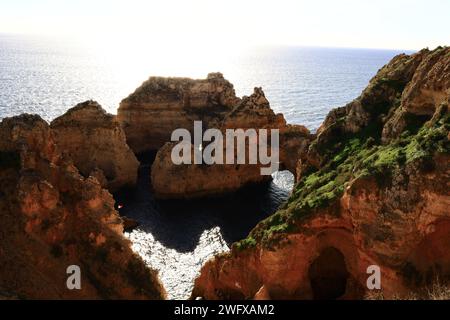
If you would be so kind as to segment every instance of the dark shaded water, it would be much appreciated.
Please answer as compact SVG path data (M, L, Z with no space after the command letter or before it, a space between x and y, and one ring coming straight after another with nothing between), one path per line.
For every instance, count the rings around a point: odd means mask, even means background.
M192 290L194 281L204 263L216 254L228 251L232 243L246 237L251 229L255 227L257 223L277 210L278 206L288 197L293 185L293 176L287 172L276 173L272 182L264 186L250 187L237 193L220 198L189 201L158 201L153 198L150 189L150 165L141 165L139 176L139 182L136 190L116 196L117 202L123 206L119 213L136 220L141 224L137 229L125 235L133 242L133 248L144 260L151 267L159 271L161 279L171 299L184 299L189 297Z

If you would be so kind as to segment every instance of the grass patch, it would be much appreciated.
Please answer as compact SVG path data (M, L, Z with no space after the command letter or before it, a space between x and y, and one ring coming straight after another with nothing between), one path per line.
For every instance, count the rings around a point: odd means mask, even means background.
M381 188L387 186L396 170L414 161L431 159L435 153L449 153L450 147L447 137L450 126L449 114L445 114L437 121L433 123L429 122L424 125L414 134L407 131L397 139L386 145L380 143L378 136L372 136L374 128L369 127L361 132L352 136L342 137L338 147L334 146L333 153L329 153L329 161L319 170L313 171L305 175L301 181L297 184L291 196L278 212L258 224L248 237L237 244L237 248L244 249L255 246L260 243L266 246L272 246L280 237L278 235L295 231L297 223L311 216L319 209L329 206L333 201L337 201L343 194L347 185L354 179L371 176L375 176Z
M256 246L257 242L256 241L253 237L250 236L234 244L235 248L240 251Z

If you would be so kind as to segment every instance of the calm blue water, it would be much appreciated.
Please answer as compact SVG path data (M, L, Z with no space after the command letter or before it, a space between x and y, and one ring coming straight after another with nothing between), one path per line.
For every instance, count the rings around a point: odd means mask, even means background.
M89 45L54 39L44 39L21 36L0 35L0 118L24 112L41 114L47 121L57 117L76 104L87 99L98 100L110 113L115 113L120 102L151 75L205 78L208 72L220 71L233 83L239 96L251 94L255 86L262 86L272 106L278 112L283 112L289 123L303 124L312 129L319 126L330 109L343 105L357 97L373 75L399 51L355 49L307 48L257 48L240 52L222 53L215 51L188 51L180 48L180 52L160 53L150 47L130 46L125 49L119 44Z
M207 52L193 48L182 48L175 52L164 52L164 49L120 44L81 44L60 40L0 35L0 118L15 115L23 112L40 114L44 119L51 120L76 104L88 99L98 100L110 113L115 113L121 100L129 94L151 75L203 78L210 72L221 71L234 85L239 96L251 94L255 86L262 86L272 106L278 112L283 112L289 123L303 124L314 130L319 126L330 109L343 105L357 97L377 70L399 52L375 50L307 48L260 48L243 52L214 50ZM161 279L171 299L184 299L189 297L195 279L204 263L216 254L227 251L232 243L245 237L258 222L273 213L288 196L293 187L293 176L285 172L275 173L273 182L259 189L243 191L231 196L215 200L161 202L154 199L149 186L149 164L143 164L140 170L138 187L123 198L115 197L124 206L121 213L140 221L141 226L126 236L132 241L134 249L148 265L159 271Z

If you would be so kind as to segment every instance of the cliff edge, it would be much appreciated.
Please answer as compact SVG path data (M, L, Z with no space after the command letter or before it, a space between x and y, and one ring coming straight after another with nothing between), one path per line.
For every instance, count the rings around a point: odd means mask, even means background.
M114 207L114 200L110 193L102 187L98 180L93 176L83 177L69 159L62 156L56 143L54 133L46 122L38 116L24 114L16 117L3 119L0 125L0 224L0 289L9 295L21 299L164 299L165 293L156 272L147 268L141 258L132 252L129 241L124 238L122 221ZM81 290L70 290L67 286L67 268L73 265L79 266L81 273Z
M450 91L450 47L440 47L431 51L426 49L412 55L399 55L380 70L360 96L348 105L331 111L308 148L307 154L298 161L298 182L289 200L273 215L260 223L247 238L233 245L232 253L215 257L205 265L195 285L193 296L209 299L249 299L262 297L276 299L349 299L362 298L371 292L367 286L368 270L374 266L381 269L381 291L384 297L391 298L425 287L437 278L446 284L450 279L450 187L450 118L449 113Z

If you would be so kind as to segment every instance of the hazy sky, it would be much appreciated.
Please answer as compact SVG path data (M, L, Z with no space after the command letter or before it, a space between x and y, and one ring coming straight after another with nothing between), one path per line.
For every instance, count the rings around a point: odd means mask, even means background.
M220 45L227 48L239 45L301 45L380 48L417 49L424 47L432 48L438 45L450 45L450 0L220 0L11 0L0 0L0 33L19 33L43 35L55 35L75 38L130 39L162 46L176 43L185 47Z

